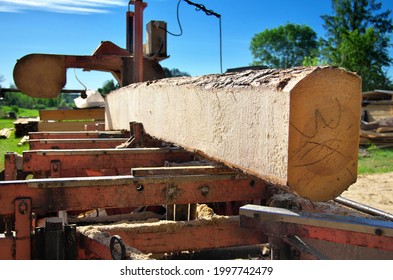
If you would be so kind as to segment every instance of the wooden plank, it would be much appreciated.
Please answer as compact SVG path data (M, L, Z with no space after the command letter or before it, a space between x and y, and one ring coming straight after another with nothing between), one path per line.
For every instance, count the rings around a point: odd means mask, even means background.
M217 218L180 222L166 221L128 224L124 223L111 226L94 226L95 230L107 232L111 235L119 235L126 244L139 250L144 253L158 253L188 251L192 251L236 246L261 244L267 242L267 238L255 230L240 228L239 217L234 216L226 217L215 217Z
M94 121L74 121L76 122L70 121L66 121L68 122L42 122L38 123L38 131L85 131L85 126L88 125L94 125L97 123Z
M103 108L97 108L93 109L86 109L64 110L43 110L39 111L40 119L41 121L56 120L104 120L105 118L105 109Z
M13 130L12 128L4 128L0 130L0 138L5 138L5 139L9 138L9 137L11 134Z
M189 78L176 78L160 80L153 83L140 83L119 89L106 97L106 129L128 129L130 121L142 122L147 133L166 142L170 142L229 166L233 167L282 187L311 200L320 201L329 200L339 195L356 181L358 153L361 92L361 81L359 77L342 69L327 67L307 67L307 68L251 70L238 73L230 73Z

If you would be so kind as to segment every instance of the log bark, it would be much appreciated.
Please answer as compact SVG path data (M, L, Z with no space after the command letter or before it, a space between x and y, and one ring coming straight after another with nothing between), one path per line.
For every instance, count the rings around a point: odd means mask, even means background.
M131 85L120 89L106 96L106 128L110 130L128 129L130 121L142 122L147 133L164 141L171 142L219 162L287 189L303 197L316 201L324 201L336 197L356 181L361 97L361 79L356 75L341 69L330 67L303 67L290 69L271 69L188 78L172 78Z

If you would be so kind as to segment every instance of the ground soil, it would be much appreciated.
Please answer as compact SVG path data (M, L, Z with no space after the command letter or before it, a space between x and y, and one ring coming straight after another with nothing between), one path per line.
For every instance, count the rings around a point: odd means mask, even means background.
M345 198L350 199L363 204L385 211L393 214L393 171L388 173L375 174L365 175L359 175L356 183L350 186L348 190L344 192L341 196Z

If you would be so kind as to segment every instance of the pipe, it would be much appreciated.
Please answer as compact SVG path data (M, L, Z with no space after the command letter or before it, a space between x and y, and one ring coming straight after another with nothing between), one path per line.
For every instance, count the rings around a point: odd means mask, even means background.
M382 217L391 221L393 221L393 214L365 205L339 196L340 197L335 198L334 201L345 206L347 206L354 209L373 216L377 216Z

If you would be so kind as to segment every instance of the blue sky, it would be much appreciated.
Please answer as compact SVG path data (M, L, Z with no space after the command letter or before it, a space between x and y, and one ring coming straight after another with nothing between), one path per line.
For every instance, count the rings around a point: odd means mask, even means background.
M5 80L1 84L4 88L13 83L12 72L17 59L31 53L38 53L80 55L90 55L101 41L110 41L125 48L125 17L128 1L118 0L0 0L0 74ZM323 22L320 16L324 14L331 14L331 0L248 0L244 1L226 0L193 0L222 15L223 55L223 70L249 65L252 61L249 45L252 36L266 29L289 23L305 24L313 28L320 36L324 36ZM196 10L183 1L180 5L180 19L183 29L183 35L179 37L168 36L168 52L170 58L161 62L162 66L179 69L187 72L194 76L220 72L219 55L219 38L218 19ZM153 19L166 21L168 30L175 33L179 31L176 16L176 7L179 0L144 0L149 4L144 13L144 24ZM110 74L102 72L76 70L77 77L90 89L101 87L105 81L113 78ZM79 89L83 88L74 77L74 70L68 70L66 89ZM393 9L393 0L382 0L382 10ZM393 66L388 73L393 77ZM389 50L393 57L393 47Z

